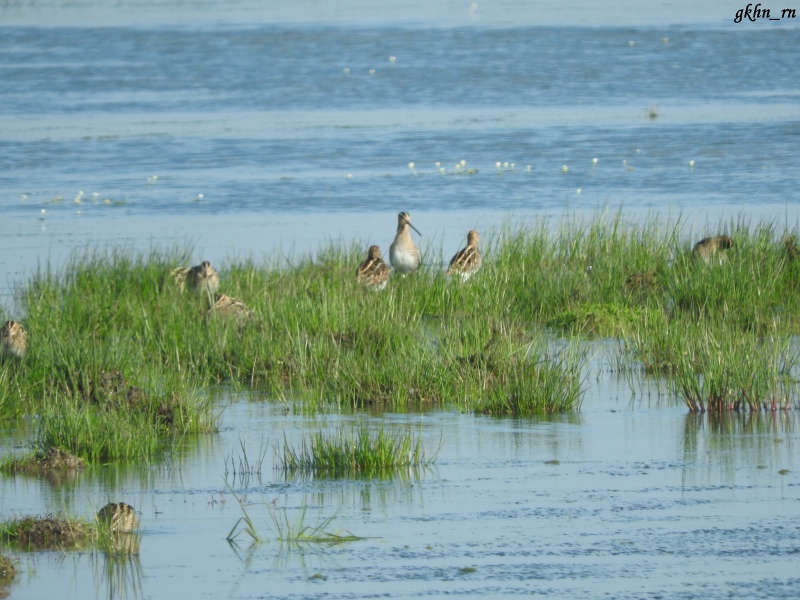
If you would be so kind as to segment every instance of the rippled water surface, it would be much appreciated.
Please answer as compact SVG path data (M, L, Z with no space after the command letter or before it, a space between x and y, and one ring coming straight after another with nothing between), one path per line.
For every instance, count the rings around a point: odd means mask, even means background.
M800 30L793 20L734 25L735 3L656 3L644 11L638 2L400 2L379 8L368 2L231 3L130 1L116 3L0 0L0 302L7 313L23 316L12 289L42 265L62 266L70 252L90 245L141 248L190 241L197 258L220 264L244 256L270 260L311 252L327 241L377 243L388 249L399 210L410 210L427 246L450 256L473 226L489 233L506 223L620 207L631 219L654 213L686 218L688 236L716 232L718 219L743 215L797 225L800 133ZM543 420L496 419L443 410L419 414L309 417L271 401L220 392L224 426L219 434L187 442L181 452L153 465L97 465L67 484L21 477L0 479L2 515L59 511L88 516L108 501L125 500L139 509L144 530L139 559L112 565L90 554L21 554L22 575L11 587L12 597L38 598L489 597L520 595L565 598L795 598L799 596L800 510L797 419L794 413L714 419L691 416L671 399L617 380L596 364L580 413ZM413 426L439 455L433 469L383 480L289 481L273 469L273 445L340 422ZM270 538L268 503L293 518L305 504L312 522L335 515L332 526L365 539L333 546L229 545L224 538L242 514L227 485L254 504L247 509ZM260 479L225 478L226 459L238 454L244 438L251 457L266 443L266 462ZM32 432L18 429L4 431L6 451L20 451Z
M22 567L34 572L12 587L14 598L144 597L252 598L480 596L524 595L563 598L796 598L800 590L796 567L800 543L800 483L797 477L798 420L794 414L734 416L718 421L689 414L646 393L632 400L627 385L606 374L594 379L579 414L540 420L497 419L447 411L408 415L302 417L271 402L238 398L226 407L221 433L188 445L184 454L148 467L97 466L65 485L21 478L2 480L3 514L64 509L87 515L108 500L126 499L140 509L143 533L139 558L109 569L102 557L83 554L22 556ZM440 448L434 467L384 480L288 480L273 468L273 447L347 421L391 428L411 425L431 452ZM266 503L293 520L305 504L308 525L335 516L328 530L348 532L366 539L337 545L282 546L274 541L253 547L244 535L232 546L224 540L242 513L225 482L250 503L247 509L264 536L275 537ZM242 439L251 459L268 447L261 477L245 482L225 473L231 456L240 457Z

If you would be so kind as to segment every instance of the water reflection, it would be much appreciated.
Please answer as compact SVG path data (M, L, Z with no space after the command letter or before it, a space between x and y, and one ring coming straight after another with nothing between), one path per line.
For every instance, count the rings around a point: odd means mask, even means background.
M92 573L95 584L95 596L99 598L104 597L110 600L132 599L137 600L144 597L142 584L143 578L143 572L138 552L139 536L130 534L119 535L122 552L114 553L93 554L91 558L92 566Z
M96 508L110 501L117 501L142 494L154 489L172 489L185 487L185 466L203 458L204 453L200 451L204 444L196 443L194 452L185 452L180 456L172 455L166 456L160 463L156 461L143 463L133 460L122 460L112 463L90 466L78 471L52 471L36 481L40 482L43 499L48 505L58 507L70 514L80 513L85 507L87 494L92 498L91 502Z
M183 594L244 598L262 594L266 581L276 596L313 595L320 584L329 598L367 596L377 580L394 582L397 595L412 596L419 585L435 595L477 593L496 596L498 582L519 581L532 567L557 588L553 597L575 597L585 585L605 586L614 597L635 597L629 572L644 568L651 574L647 589L658 591L670 583L676 566L695 573L689 585L701 585L715 572L729 578L732 547L738 556L769 555L756 572L742 574L745 584L780 575L796 541L785 504L794 491L794 474L779 474L792 466L798 430L794 413L693 415L674 402L631 400L626 383L604 371L593 376L580 413L515 419L440 410L423 414L302 414L272 402L248 402L229 396L219 434L186 440L161 463L90 467L74 481L57 487L40 479L6 478L0 482L6 509L39 503L43 490L51 503L67 503L85 513L107 501L129 500L141 513L145 531L141 558L82 554L58 563L39 555L32 557L41 567L14 591L21 597L131 598ZM370 478L287 477L275 469L276 453L266 451L260 482L251 468L272 439L295 444L316 430L361 423L373 428L418 428L427 448L442 447L435 465L427 469L401 470ZM364 538L350 543L281 543L269 509L285 518L295 531L303 506L307 513L301 522L312 527L330 518L326 532ZM256 544L244 533L230 546L224 538L244 514L225 483L226 456L229 467L228 480L264 541ZM776 554L753 537L753 531L767 531L785 549ZM158 586L143 591L143 572ZM475 573L453 575L463 567L476 568ZM473 588L451 587L453 577ZM232 477L231 457L235 458L237 477ZM696 530L700 520L711 529Z
M247 437L239 437L239 448L231 450L230 454L224 457L224 479L226 484L232 487L249 488L252 482L256 487L262 486L262 470L267 451L267 446L262 435L261 441L256 454L248 454Z
M683 423L683 454L686 467L686 484L703 485L717 483L733 485L745 475L739 473L755 469L765 470L772 475L782 469L791 468L796 454L793 437L797 430L798 413L791 411L756 412L734 412L698 414L686 413Z

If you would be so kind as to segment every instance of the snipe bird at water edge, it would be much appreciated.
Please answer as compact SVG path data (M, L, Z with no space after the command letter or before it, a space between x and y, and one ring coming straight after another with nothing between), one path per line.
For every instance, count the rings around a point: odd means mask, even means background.
M423 235L411 224L410 215L406 212L401 212L398 216L398 223L396 236L390 247L390 262L393 268L403 276L417 269L420 265L421 255L410 234L410 228L413 228L419 235Z

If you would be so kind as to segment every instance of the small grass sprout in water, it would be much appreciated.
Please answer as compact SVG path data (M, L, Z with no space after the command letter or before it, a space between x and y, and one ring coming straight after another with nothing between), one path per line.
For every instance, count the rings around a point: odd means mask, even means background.
M239 480L242 486L247 486L251 477L255 478L260 483L263 463L267 451L267 447L262 440L258 452L252 461L248 455L246 444L246 437L240 437L240 452L236 457L232 449L231 454L225 457L224 462L225 470L224 477L227 482L230 475L234 481Z
M341 530L334 532L328 530L338 515L338 511L332 515L324 518L315 525L307 525L307 516L308 506L304 501L292 519L286 507L275 507L270 504L266 505L270 514L275 540L285 544L318 544L322 543L329 544L336 544L361 540L362 538Z
M275 507L270 502L263 505L267 507L270 517L270 525L274 541L284 544L294 545L299 544L332 544L356 541L363 539L348 532L332 532L328 530L339 512L324 518L314 526L307 523L308 505L304 502L291 519L288 510L284 507ZM231 530L226 538L229 543L234 543L241 534L248 536L254 544L269 542L269 538L262 534L255 522L248 512L244 501L229 487L230 491L239 504L243 514Z
M342 426L332 432L322 430L312 433L295 448L285 441L280 452L276 450L275 467L288 474L309 474L334 477L349 476L376 476L401 468L417 468L427 466L434 462L438 451L429 456L423 447L421 437L408 429L390 433L382 427L375 431L364 425L353 427Z

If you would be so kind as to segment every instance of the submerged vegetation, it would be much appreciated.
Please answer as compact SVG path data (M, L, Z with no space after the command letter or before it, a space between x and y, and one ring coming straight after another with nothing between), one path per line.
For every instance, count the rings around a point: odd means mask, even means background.
M268 510L270 518L269 524L274 540L280 544L291 547L303 544L336 544L355 541L362 539L348 532L338 531L333 532L329 529L338 514L325 517L315 524L310 524L307 519L308 507L305 501L291 518L286 507L275 507L269 503L264 505ZM252 544L260 544L270 541L262 531L248 512L246 504L239 496L232 492L244 515L236 522L226 538L229 543L233 544L242 533L251 539Z
M18 292L25 315L27 350L23 357L5 354L0 362L0 419L36 414L36 446L44 451L56 447L89 461L153 457L183 436L216 430L218 415L202 388L219 383L260 388L279 400L301 400L306 410L378 408L414 410L437 404L500 415L523 415L574 410L580 406L587 358L575 337L619 337L623 342L622 361L641 363L646 371L666 375L692 411L787 408L797 403L796 358L789 340L800 331L800 260L795 237L768 223L733 222L722 228L729 241L702 255L682 233L682 224L651 219L637 225L603 214L587 224L566 220L558 224L543 221L531 229L507 227L482 248L483 266L468 282L451 281L438 266L429 266L404 278L392 277L384 291L367 290L355 280L356 269L364 255L362 247L330 246L293 264L256 265L246 260L220 269L219 289L230 304L245 307L237 313L214 308L222 295L192 293L175 283L174 269L190 262L183 251L89 253L76 257L60 275L42 271ZM442 264L428 252L423 265Z

